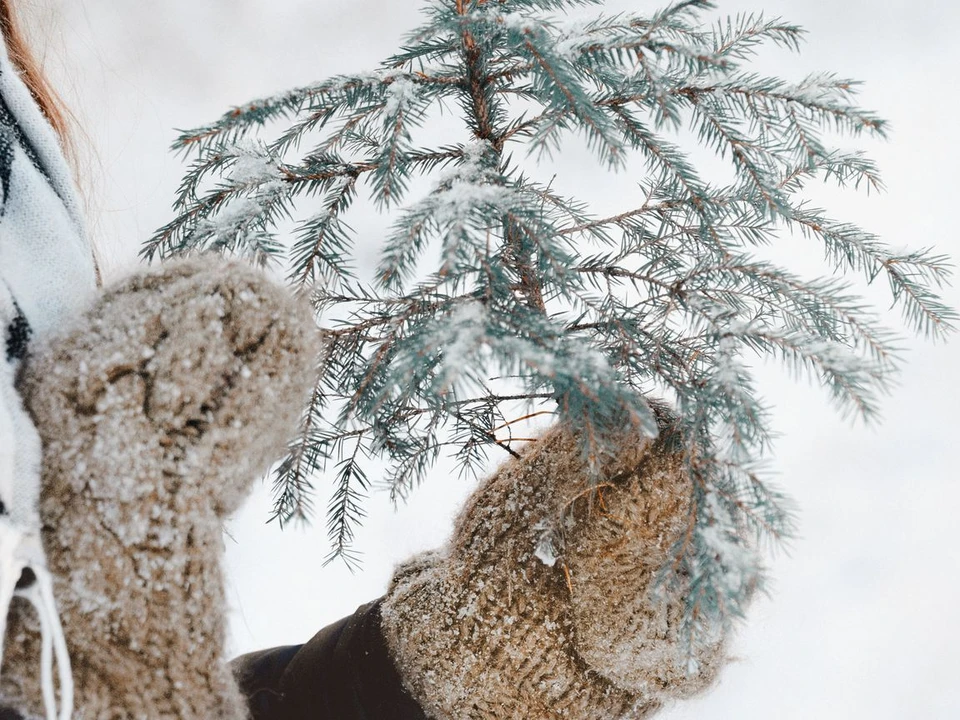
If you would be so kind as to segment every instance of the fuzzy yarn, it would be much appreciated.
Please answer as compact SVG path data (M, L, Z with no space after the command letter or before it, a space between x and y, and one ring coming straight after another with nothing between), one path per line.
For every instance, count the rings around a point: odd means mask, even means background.
M76 716L88 720L238 720L246 717L246 708L224 659L226 605L221 567L223 518L238 506L254 479L279 455L301 412L304 393L311 385L317 338L310 311L246 265L194 259L168 264L128 279L104 293L92 310L69 332L36 349L27 364L22 390L44 444L41 500L42 534L73 666ZM15 601L8 628L7 651L0 683L0 704L12 706L30 718L41 715L41 692L36 670L41 647L36 618L27 603Z
M591 485L576 438L563 427L553 427L481 485L459 516L451 543L441 551L426 554L398 568L382 607L384 633L409 690L432 720L585 719L644 718L654 713L666 699L691 695L711 684L725 660L723 632L689 664L679 635L684 601L684 579L655 599L650 591L673 546L688 528L692 492L665 412L659 410L663 427L656 442L629 432L618 440L619 453L602 459L605 480Z

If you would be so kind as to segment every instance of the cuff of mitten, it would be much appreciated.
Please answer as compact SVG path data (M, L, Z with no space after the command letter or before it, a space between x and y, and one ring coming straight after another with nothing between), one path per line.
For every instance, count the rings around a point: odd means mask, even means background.
M231 663L234 674L249 704L252 720L428 720L420 706L404 689L401 677L383 637L380 609L381 599L358 608L354 614L325 627L304 645L284 646L240 656Z

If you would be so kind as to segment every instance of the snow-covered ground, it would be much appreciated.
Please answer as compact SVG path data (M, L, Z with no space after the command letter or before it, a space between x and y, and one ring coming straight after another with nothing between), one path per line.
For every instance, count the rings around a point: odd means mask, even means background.
M780 480L799 506L802 537L772 559L772 596L758 603L735 645L737 658L711 693L663 713L659 718L793 718L948 719L960 717L960 620L960 550L955 535L960 492L955 463L960 347L959 338L946 346L907 341L907 368L885 405L884 423L869 428L840 421L818 392L771 371L765 388L782 438L772 459ZM230 105L339 72L370 69L417 20L417 1L372 3L353 0L166 0L156 3L103 0L34 0L31 12L61 88L82 119L96 154L87 158L91 212L112 273L133 263L138 244L169 218L168 208L183 166L166 150L177 128L210 121ZM892 121L892 140L868 146L883 170L889 190L882 197L827 196L837 215L857 221L896 245L935 246L960 258L956 213L960 153L955 86L960 46L955 40L960 6L946 0L817 3L800 0L737 0L721 3L723 11L760 10L798 22L811 32L802 55L765 54L761 70L798 78L812 70L830 70L865 81L861 102ZM339 566L321 567L326 548L322 520L309 531L264 525L269 507L269 488L262 487L230 525L227 543L234 652L306 640L315 630L382 592L394 562L444 539L457 504L471 489L438 467L435 479L395 513L385 497L374 497L359 543L367 558L363 572L353 575ZM631 182L577 170L599 195L630 201ZM948 297L960 306L960 291L952 289ZM634 2L645 11L660 4Z

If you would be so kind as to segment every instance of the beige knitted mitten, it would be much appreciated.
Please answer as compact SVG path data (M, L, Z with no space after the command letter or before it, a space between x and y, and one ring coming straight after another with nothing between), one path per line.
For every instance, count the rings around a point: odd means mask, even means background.
M382 609L385 635L409 690L433 720L509 720L642 718L654 713L665 699L690 695L708 686L724 662L723 633L691 664L679 636L684 601L681 578L677 589L656 600L649 593L674 544L688 529L692 487L673 448L669 422L664 414L662 435L656 442L630 434L621 437L618 455L602 459L604 479L592 487L576 439L561 427L553 428L487 479L460 514L451 543L441 551L425 555L398 569Z
M293 301L286 292L243 264L196 260L169 264L136 276L107 291L79 326L36 353L28 365L23 391L45 445L41 507L44 542L73 668L77 716L87 720L142 718L152 720L237 720L246 717L246 708L223 657L227 618L222 575L222 518L237 507L254 479L280 454L296 422L312 377L317 338L310 312ZM32 717L41 714L38 628L32 609L20 602L10 619L0 704L14 705Z

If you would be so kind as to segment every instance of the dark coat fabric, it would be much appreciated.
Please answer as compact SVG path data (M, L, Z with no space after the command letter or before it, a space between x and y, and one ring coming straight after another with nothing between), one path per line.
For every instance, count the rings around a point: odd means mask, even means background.
M381 627L380 600L362 606L353 614L322 629L304 645L285 646L251 653L236 658L232 663L234 674L249 704L252 720L427 720L419 704L408 695L384 640Z

